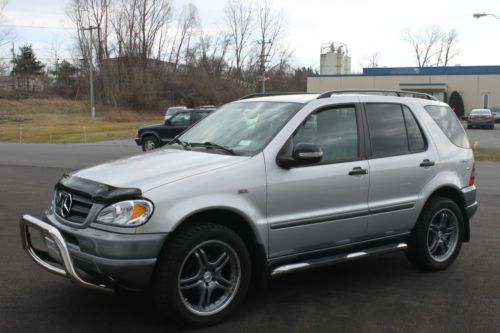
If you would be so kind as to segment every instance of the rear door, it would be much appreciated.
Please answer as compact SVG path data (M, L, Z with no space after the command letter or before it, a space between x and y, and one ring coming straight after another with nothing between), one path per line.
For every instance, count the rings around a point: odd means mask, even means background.
M364 106L369 141L368 150L368 160L370 172L369 205L370 215L368 221L367 236L372 237L381 237L408 232L413 226L417 217L416 204L423 187L437 174L437 153L434 146L427 140L423 130L409 105L401 103L373 102L366 102Z

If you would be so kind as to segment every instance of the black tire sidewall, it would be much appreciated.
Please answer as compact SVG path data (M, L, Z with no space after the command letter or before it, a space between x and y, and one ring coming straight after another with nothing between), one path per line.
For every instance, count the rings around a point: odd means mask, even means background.
M160 260L160 265L165 264L163 272L155 281L155 296L162 298L163 303L168 302L168 308L172 313L166 314L191 326L200 327L205 327L218 323L231 314L241 303L244 299L248 290L250 284L251 270L251 263L249 254L245 244L237 234L227 228L216 225L216 227L204 230L184 239L183 244L173 244L175 248L166 247L163 251L170 251L166 254L167 260ZM178 280L179 272L186 256L198 245L208 240L219 240L224 242L231 246L238 256L240 261L241 271L241 276L240 283L235 295L230 304L220 312L210 316L203 316L197 315L188 310L181 300L178 288Z
M429 270L441 270L447 268L456 258L460 251L463 240L464 232L464 220L462 212L455 202L447 198L437 197L433 197L425 207L410 238L410 242L409 255L410 259L420 267ZM451 210L455 215L457 219L458 227L457 243L453 252L447 260L440 262L435 260L429 252L427 244L428 230L431 223L432 219L437 212L445 208Z

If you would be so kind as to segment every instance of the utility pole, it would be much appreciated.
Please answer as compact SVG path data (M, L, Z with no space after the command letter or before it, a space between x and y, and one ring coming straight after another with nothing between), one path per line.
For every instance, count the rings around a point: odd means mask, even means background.
M262 94L265 94L266 90L266 85L265 81L269 79L265 76L266 67L266 63L270 61L268 59L269 55L266 50L266 44L271 44L271 40L265 41L264 39L262 40L257 42L261 47L261 52L259 56L260 62L260 66L261 76L257 77L261 79L261 90Z
M15 49L15 42L12 42L12 63L14 67L15 65L16 56ZM14 92L17 88L16 76L16 73L13 73L13 82Z
M90 27L80 29L83 31L89 31L90 33L89 53L88 57L89 67L90 92L90 94L91 114L92 118L95 118L95 106L94 93L93 78L93 74L92 45L93 39L92 35L92 31L98 29L98 27L94 26L88 26Z

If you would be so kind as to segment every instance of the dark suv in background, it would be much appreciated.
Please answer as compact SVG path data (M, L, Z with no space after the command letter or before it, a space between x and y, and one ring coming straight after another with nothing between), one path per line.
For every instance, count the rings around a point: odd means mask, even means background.
M148 151L162 146L170 141L185 130L199 121L215 110L215 107L208 108L206 107L199 107L201 108L187 109L176 112L172 117L168 119L162 124L146 126L139 129L135 141L138 146L141 146L143 151Z

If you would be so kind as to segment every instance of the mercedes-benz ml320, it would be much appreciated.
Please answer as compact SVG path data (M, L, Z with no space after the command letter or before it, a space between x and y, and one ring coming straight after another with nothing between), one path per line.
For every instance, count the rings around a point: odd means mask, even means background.
M214 325L233 312L242 302L252 284L261 284L269 277L390 252L403 251L411 262L423 270L444 270L457 258L463 242L470 241L470 219L477 209L473 154L464 129L449 106L427 95L404 92L383 92L383 96L368 92L337 91L320 94L285 94L273 96L252 96L227 104L157 151L121 159L64 175L56 185L52 204L41 219L26 214L20 220L23 246L35 262L53 273L67 277L78 285L104 291L120 288L150 289L161 314L197 326ZM42 233L46 249L36 249L30 239L35 229Z

